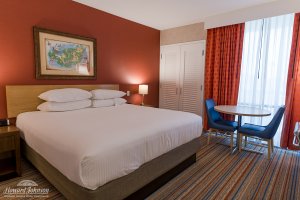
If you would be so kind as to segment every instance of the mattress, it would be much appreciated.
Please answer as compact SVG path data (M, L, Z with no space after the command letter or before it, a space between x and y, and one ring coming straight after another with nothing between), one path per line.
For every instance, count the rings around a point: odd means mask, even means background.
M97 108L88 108L79 110L63 112L43 112L39 111L22 113L17 118L17 127L20 128L22 136L28 145L43 157L71 181L83 187L94 190L110 181L126 175L137 169L143 164L171 150L200 136L202 132L202 121L201 117L191 113L124 104L126 105Z

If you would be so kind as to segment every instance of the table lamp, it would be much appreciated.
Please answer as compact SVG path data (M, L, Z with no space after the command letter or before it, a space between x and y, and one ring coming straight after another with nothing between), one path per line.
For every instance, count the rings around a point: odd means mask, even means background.
M144 95L147 94L148 94L148 85L142 84L140 85L139 86L139 94L143 95L142 101L141 105L144 105Z

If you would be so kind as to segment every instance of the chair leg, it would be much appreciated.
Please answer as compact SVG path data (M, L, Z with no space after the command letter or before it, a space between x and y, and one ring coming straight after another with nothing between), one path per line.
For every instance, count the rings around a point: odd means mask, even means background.
M274 141L272 137L271 142L272 154L274 151Z
M232 132L231 135L231 140L230 144L231 152L233 148L234 136L234 132Z
M243 134L241 133L237 133L240 134L239 139L238 143L239 141L239 152L243 151L242 150L242 146Z
M209 128L208 132L207 145L209 145L210 141L211 130Z
M248 146L247 145L247 138L249 137L245 136L244 147Z
M270 159L271 153L271 148L272 150L271 144L271 140L267 140L268 144L268 159Z

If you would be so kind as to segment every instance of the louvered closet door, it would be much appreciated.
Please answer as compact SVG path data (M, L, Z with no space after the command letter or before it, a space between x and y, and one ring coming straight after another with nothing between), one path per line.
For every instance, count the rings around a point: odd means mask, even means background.
M180 59L180 47L176 45L175 46L171 45L172 46L167 46L161 47L161 51L160 74L160 85L159 96L160 94L159 100L160 108L170 109L174 110L178 110L179 96L179 81Z
M205 55L204 57L205 41L196 42L184 45L181 46L181 76L180 84L181 82L180 93L181 95L179 105L179 109L183 111L190 112L197 114L202 116L203 110L203 95L204 73Z

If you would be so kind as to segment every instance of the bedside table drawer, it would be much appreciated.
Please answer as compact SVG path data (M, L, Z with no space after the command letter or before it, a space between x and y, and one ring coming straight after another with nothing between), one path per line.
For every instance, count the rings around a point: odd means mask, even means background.
M8 136L6 137L2 137L0 140L0 152L11 151L11 150L15 150L15 141L14 143L15 137L13 136Z

